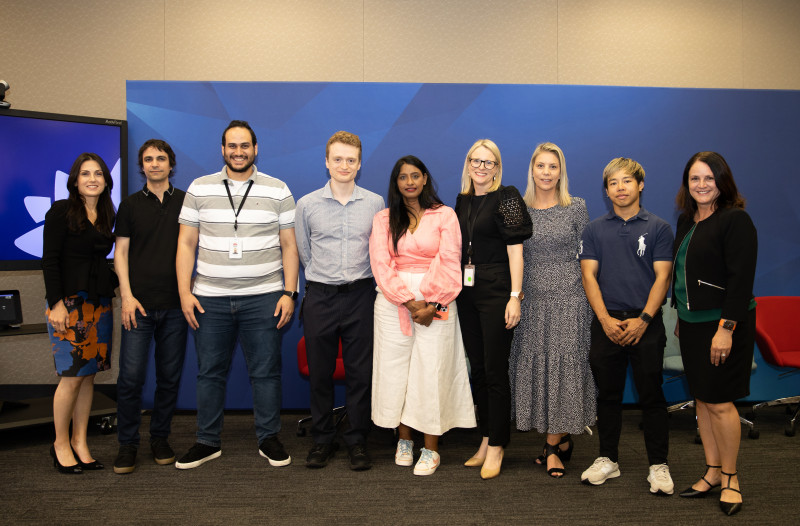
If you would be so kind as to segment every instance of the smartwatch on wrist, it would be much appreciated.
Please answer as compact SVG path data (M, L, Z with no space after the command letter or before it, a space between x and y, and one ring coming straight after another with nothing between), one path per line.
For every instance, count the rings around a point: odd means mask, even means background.
M296 291L292 291L284 290L282 293L283 295L288 296L294 301L296 301L299 295L300 294Z
M653 319L649 314L643 311L642 311L639 317L644 322L649 324Z
M725 320L721 319L718 325L724 329L731 331L734 331L736 326L736 321L730 320Z
M513 292L513 290L510 294L510 297L514 297L518 299L521 303L523 301L525 296L523 291Z

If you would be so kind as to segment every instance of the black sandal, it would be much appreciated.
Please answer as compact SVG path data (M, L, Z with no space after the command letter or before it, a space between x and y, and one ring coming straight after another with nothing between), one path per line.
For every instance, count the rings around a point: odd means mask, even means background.
M563 462L564 461L568 461L571 459L574 443L569 433L566 433L561 439L558 444L558 446L569 443L569 446L567 450L559 450L559 454ZM546 455L545 455L548 444L546 441L543 447L543 454L538 456L535 460L536 463L542 465L546 464Z
M546 444L544 457L546 463L546 460L549 456L554 455L561 459L561 451L557 445ZM562 478L565 472L565 468L559 468L555 467L547 470L548 475L554 478Z
M720 500L720 508L726 515L730 516L735 514L739 512L742 508L742 502L727 502ZM738 471L732 474L721 471L721 474L728 476L728 482L726 487L721 490L723 491L728 490L733 491L741 495L741 491L737 489L730 487L731 479L732 477L737 475Z
M717 468L721 469L721 466L716 466L706 465L707 469L701 479L704 482L709 486L708 489L702 491L695 489L691 486L679 494L680 497L689 498L703 498L709 493L716 487L720 486L720 484L712 484L705 478L709 470Z

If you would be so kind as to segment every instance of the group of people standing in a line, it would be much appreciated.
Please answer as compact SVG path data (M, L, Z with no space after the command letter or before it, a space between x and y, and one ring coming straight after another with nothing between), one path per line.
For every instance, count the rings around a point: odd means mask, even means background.
M600 455L580 477L594 486L619 476L618 449L626 371L630 362L642 412L651 493L674 493L668 462L668 425L661 366L666 338L661 312L670 284L679 319L676 328L706 456L707 472L680 496L702 497L721 484L720 506L727 515L739 511L742 501L736 470L740 431L734 400L747 395L754 342L755 304L752 291L757 251L756 233L725 159L713 152L699 152L687 162L677 202L681 213L675 239L668 224L640 206L645 170L634 160L616 157L604 169L603 182L611 210L590 223L584 200L569 194L565 156L555 143L538 144L531 158L525 194L502 184L503 165L497 144L484 138L467 151L455 210L443 205L427 165L413 154L400 158L391 170L387 199L354 184L361 165L361 141L353 133L336 132L326 144L325 161L330 181L296 202L285 183L256 170L257 138L247 121L232 121L222 134L223 170L194 180L185 193L168 182L176 166L175 153L165 141L150 139L137 152L145 186L121 202L116 218L110 196L112 181L107 165L96 154L81 154L73 165L67 182L69 199L55 202L45 219L43 261L50 331L59 383L54 400L56 438L50 453L59 472L76 474L104 467L90 453L85 438L96 372L109 369L112 326L111 299L119 285L123 328L118 385L118 450L114 472L133 473L140 439L141 399L151 341L155 340L156 388L149 440L155 462L189 470L220 456L226 382L236 341L242 346L251 382L259 454L275 467L292 463L279 439L281 399L281 328L289 322L295 309L300 262L307 280L300 310L309 365L313 445L306 458L306 467L323 468L337 451L333 375L340 346L345 369L348 428L342 433L352 470L367 470L373 465L366 446L371 425L397 429L396 465L414 466L414 475L432 475L440 464L439 437L452 428L479 428L482 439L474 455L465 462L487 480L499 475L513 420L519 430L538 430L547 438L537 459L551 477L562 477L574 447L571 435L597 423ZM198 362L196 443L177 462L168 441L184 357L188 325L193 329ZM114 271L105 261L116 238ZM415 455L414 432L422 434L423 446Z

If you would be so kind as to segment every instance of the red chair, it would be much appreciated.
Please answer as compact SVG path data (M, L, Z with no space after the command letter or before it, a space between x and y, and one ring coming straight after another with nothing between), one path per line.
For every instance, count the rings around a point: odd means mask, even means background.
M309 369L304 335L299 341L297 347L298 372L305 378L309 379ZM333 377L334 381L340 381L345 379L345 370L342 355L342 347L341 340L339 340L338 354L336 360L336 365ZM298 421L296 435L301 437L307 435L307 429L303 426L311 421L311 417L307 417ZM346 408L343 406L334 409L335 426L338 427L341 422L346 416Z
M796 372L800 365L800 332L797 322L800 311L800 297L794 296L766 296L756 298L757 303L756 314L756 342L761 353L766 362L777 367L790 367L794 369L779 374L779 379ZM753 422L758 409L765 406L800 404L800 396L794 396L760 403L753 406ZM798 405L785 429L785 434L790 437L795 435L797 419L800 412L800 405ZM792 412L789 407L787 412Z

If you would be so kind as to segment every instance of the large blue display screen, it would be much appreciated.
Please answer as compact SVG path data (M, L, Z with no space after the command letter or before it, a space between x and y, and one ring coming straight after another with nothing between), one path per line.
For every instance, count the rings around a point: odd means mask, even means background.
M82 152L94 152L102 157L111 171L114 184L112 199L115 205L119 206L120 196L124 194L122 174L125 160L121 153L126 141L124 121L118 121L21 111L2 111L0 115L0 211L0 268L8 270L28 268L41 268L38 262L42 254L42 236L44 217L53 201L67 198L66 180L73 162Z
M390 169L398 157L414 153L428 165L446 204L454 205L466 151L476 139L489 137L501 147L504 182L524 190L529 157L538 142L553 141L565 151L571 193L585 198L592 218L607 212L609 205L602 190L602 169L613 157L626 156L641 162L647 172L642 205L674 226L677 217L674 202L686 161L698 150L715 150L727 158L759 232L759 254L755 295L800 295L800 202L800 178L796 173L795 153L800 137L800 91L677 89L584 86L367 83L178 82L128 81L129 148L133 153L144 140L154 137L166 139L177 153L176 185L185 189L195 177L218 171L223 164L220 152L221 132L232 118L248 120L257 132L259 151L257 166L262 171L286 181L296 199L324 185L327 179L324 163L326 141L337 129L358 133L363 141L363 162L358 184L385 196ZM308 407L307 383L297 376L294 348L303 331L296 318L284 335L284 407ZM753 398L764 398L776 375L761 363L752 384ZM247 381L229 383L228 406L247 406L249 397ZM193 406L194 366L188 366L180 404ZM688 398L679 386L667 395L672 399ZM240 353L233 374L245 374ZM136 160L131 156L129 169L134 172Z

